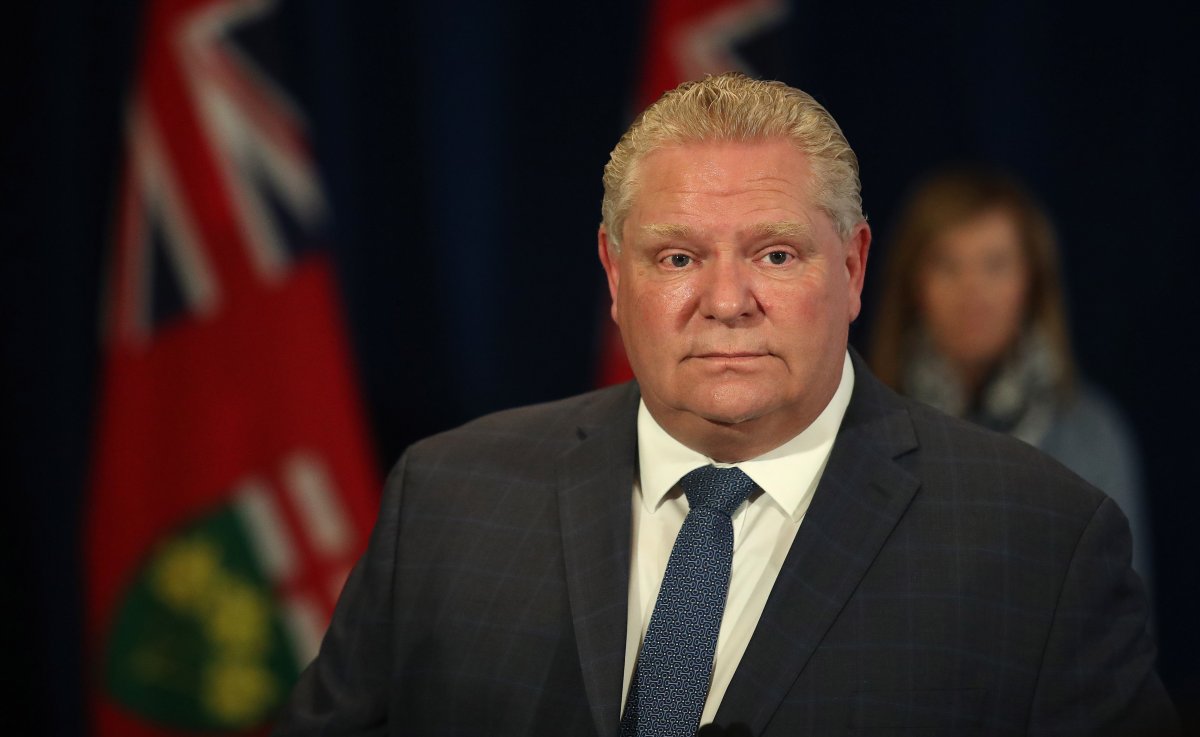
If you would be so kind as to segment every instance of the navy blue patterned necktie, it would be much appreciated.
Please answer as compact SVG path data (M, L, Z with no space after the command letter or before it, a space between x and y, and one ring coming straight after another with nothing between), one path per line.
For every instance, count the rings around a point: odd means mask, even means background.
M621 737L691 737L697 729L709 689L716 646L729 585L733 546L732 514L748 496L755 484L741 469L706 466L688 473L679 482L691 508L674 542L650 622L637 662L621 724Z

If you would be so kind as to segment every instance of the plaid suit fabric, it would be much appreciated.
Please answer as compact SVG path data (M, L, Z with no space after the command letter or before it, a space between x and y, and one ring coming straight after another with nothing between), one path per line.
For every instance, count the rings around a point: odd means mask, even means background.
M920 405L890 402L886 392L873 393L886 400L872 413L860 402L851 406L819 489L743 662L753 657L757 668L740 670L717 715L718 722L746 724L752 734L896 734L997 735L1172 734L1175 729L1172 708L1153 670L1154 646L1146 632L1145 594L1129 566L1129 530L1116 505L1058 464L1025 445L948 418Z
M856 389L820 484L716 720L755 735L922 734L985 735L1171 734L1172 710L1153 670L1154 647L1147 633L1144 594L1129 566L1129 528L1113 503L1053 461L1020 443L956 421L896 396L877 382L856 358ZM347 583L320 656L302 676L278 735L615 735L619 723L629 569L631 487L636 455L636 386L630 385L491 416L412 446L389 478L371 546Z

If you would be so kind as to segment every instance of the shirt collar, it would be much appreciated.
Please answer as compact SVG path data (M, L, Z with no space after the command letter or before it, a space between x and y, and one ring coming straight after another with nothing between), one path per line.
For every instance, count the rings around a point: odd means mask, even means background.
M735 464L718 463L684 445L667 433L651 416L644 401L640 402L637 422L639 457L639 482L643 506L652 514L681 477L692 470L709 464L721 467L736 466L742 470L794 521L803 516L823 470L850 399L854 383L854 371L847 351L844 361L840 383L830 401L818 417L805 430L782 445L757 457Z

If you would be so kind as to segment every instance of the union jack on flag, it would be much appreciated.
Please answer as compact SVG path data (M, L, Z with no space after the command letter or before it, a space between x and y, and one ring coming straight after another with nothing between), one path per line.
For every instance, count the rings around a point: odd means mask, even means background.
M126 179L123 184L118 243L116 318L111 325L125 335L146 337L154 325L183 311L199 315L212 314L224 298L237 298L243 288L273 284L285 277L297 253L314 244L327 220L328 208L308 142L303 119L284 92L239 48L234 35L239 28L263 21L275 3L262 0L152 2L142 71L128 110Z
M322 250L330 215L301 114L287 95L246 51L243 35L270 29L276 4L262 0L162 0L147 4L140 60L127 111L125 159L105 313L105 357L87 532L88 630L95 734L124 736L265 731L300 669L314 656L343 581L366 542L378 488L328 256Z

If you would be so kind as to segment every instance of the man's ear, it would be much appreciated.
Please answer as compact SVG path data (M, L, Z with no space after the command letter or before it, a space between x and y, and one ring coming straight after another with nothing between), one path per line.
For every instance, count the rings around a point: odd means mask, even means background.
M858 316L861 310L861 298L864 282L869 250L872 237L871 230L864 220L856 225L845 245L845 263L848 279L848 309L849 321L853 322Z
M618 260L619 256L616 250L616 246L609 237L605 226L601 224L598 231L598 247L599 257L605 271L612 301L611 314L613 321L619 325L617 298L620 275Z

